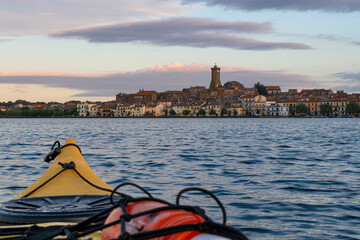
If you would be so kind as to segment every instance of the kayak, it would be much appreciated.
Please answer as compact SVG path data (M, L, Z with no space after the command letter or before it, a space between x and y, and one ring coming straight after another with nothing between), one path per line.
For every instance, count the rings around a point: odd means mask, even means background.
M175 205L164 200L155 198L143 188L133 183L123 183L114 188L111 187L97 176L88 165L82 155L81 150L73 139L67 139L62 147L57 140L51 150L45 158L45 162L52 163L46 172L30 186L10 200L0 204L0 239L25 239L29 240L54 239L60 236L64 239L100 239L104 240L111 239L140 239L173 240L189 239L200 240L217 240L232 239L247 240L246 236L237 230L226 225L226 212L220 200L213 193L201 188L188 188L179 192ZM223 223L217 223L213 221L206 215L204 210L195 206L185 206L180 204L181 195L191 191L197 191L207 194L217 202L223 214ZM148 196L139 198L135 198L118 191L124 185L131 185L143 191Z
M60 150L54 161L45 173L31 185L8 202L2 203L0 207L0 223L5 224L28 224L50 222L77 222L85 219L111 206L109 196L113 189L95 174L83 158L80 150L73 139L68 139Z

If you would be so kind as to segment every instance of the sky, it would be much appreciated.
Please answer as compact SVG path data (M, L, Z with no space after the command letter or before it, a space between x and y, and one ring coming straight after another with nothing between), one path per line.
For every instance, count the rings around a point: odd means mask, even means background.
M284 92L288 89L322 88L335 90L344 90L349 93L360 92L360 0L166 0L137 0L129 1L107 0L0 0L0 102L14 101L20 99L31 101L54 101L63 102L71 100L110 101L119 93L135 93L140 89L160 91L179 90L192 86L209 86L211 78L210 69L215 63L221 68L221 82L237 81L251 88L257 81L265 85L279 85Z

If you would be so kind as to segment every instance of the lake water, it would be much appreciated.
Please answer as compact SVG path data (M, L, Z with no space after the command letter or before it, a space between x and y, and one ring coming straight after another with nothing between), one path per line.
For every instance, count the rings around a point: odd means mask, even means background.
M225 205L228 215L228 224L240 230L251 239L360 239L360 154L359 150L360 138L359 130L360 119L192 119L0 119L0 201L7 201L38 178L50 166L42 160L56 139L63 143L68 138L74 138L82 150L85 158L97 175L114 187L123 181L131 181L141 185L156 196L173 202L177 192L186 187L195 186L206 188L216 194ZM222 220L221 211L207 198L195 195L188 198L186 202L204 207L211 217L218 221ZM122 190L133 195L140 194L129 188Z

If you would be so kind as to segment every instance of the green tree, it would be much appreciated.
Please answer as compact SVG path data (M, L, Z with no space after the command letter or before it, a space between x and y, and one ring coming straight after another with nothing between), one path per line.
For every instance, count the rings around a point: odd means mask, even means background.
M257 116L258 115L260 114L260 110L258 108L256 111Z
M78 116L79 114L79 112L78 112L76 107L72 107L74 108L69 108L64 110L64 115L67 116Z
M291 115L295 115L296 111L296 108L294 106L290 105L289 108L289 114Z
M52 110L54 116L62 116L63 115L63 111L57 108L56 108Z
M114 112L112 111L110 111L110 116L113 117L114 117Z
M25 100L19 100L21 99L17 100L13 103L15 104L19 104L28 105L31 103Z
M90 116L90 112L88 110L86 113L87 118L88 117Z
M175 116L176 114L175 110L171 109L169 112L170 116Z
M329 104L328 103L320 105L320 113L323 115L328 115L326 116L332 115L332 106Z
M213 109L211 109L209 114L212 115L216 115L216 111Z
M183 115L188 116L189 115L191 111L189 110L183 110L182 113Z
M99 117L100 117L101 113L99 111L95 114Z
M228 110L226 108L222 108L221 111L221 116L225 116L224 115L228 114Z
M346 106L346 113L349 114L356 114L360 113L360 106L354 101L350 101Z
M305 104L301 103L302 104L298 104L296 107L296 113L299 114L308 114L308 108Z
M260 95L267 96L268 94L268 93L265 86L262 84L258 82L254 84L254 88L257 90Z
M206 115L206 111L204 109L200 109L199 111L199 115L205 116Z
M238 112L235 108L233 113L235 117L237 114L238 116Z

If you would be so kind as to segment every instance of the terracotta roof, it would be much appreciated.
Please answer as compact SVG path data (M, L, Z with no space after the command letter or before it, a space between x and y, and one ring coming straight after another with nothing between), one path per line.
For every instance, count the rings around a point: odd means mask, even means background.
M155 91L139 91L139 92L134 95L140 96L139 95L143 96L146 95L153 95L158 93Z
M264 87L268 90L276 90L280 91L281 90L280 86L266 86Z

